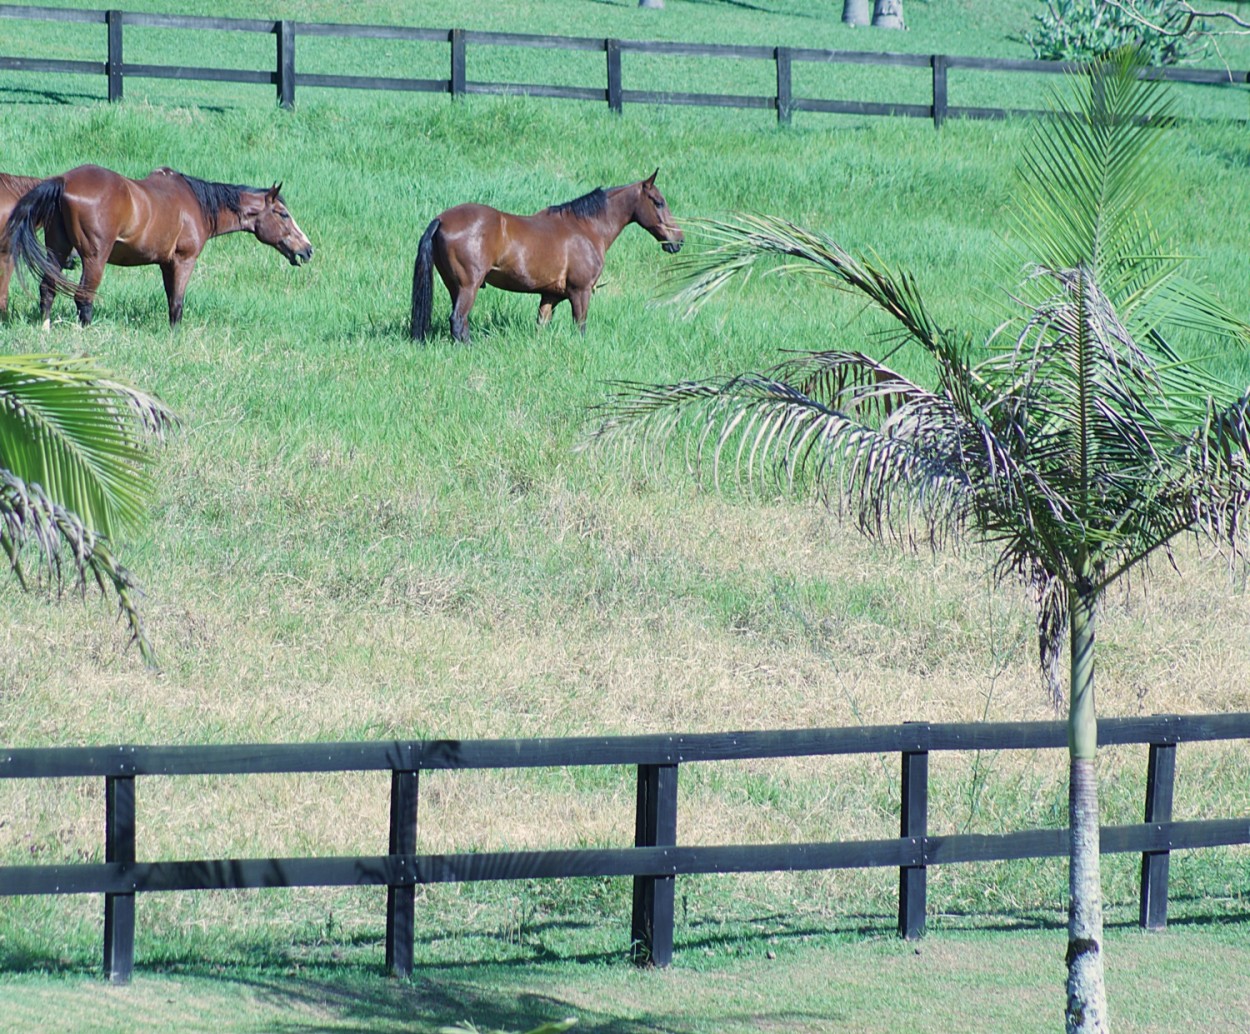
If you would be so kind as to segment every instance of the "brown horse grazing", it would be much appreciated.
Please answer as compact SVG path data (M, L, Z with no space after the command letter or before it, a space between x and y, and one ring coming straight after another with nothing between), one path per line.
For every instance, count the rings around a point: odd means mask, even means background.
M0 173L0 230L2 230L18 200L41 182L41 178L21 176ZM0 248L0 316L7 311L7 306L10 280L14 269L13 259L6 249Z
M158 264L162 270L171 327L181 320L186 285L196 260L209 238L244 230L279 251L296 267L311 257L313 248L285 207L278 184L268 189L208 182L163 167L136 181L96 165L84 165L43 181L19 200L0 239L0 253L7 250L40 277L41 314L47 327L55 292L73 293L82 325L91 323L94 297L107 264L128 266ZM80 284L67 280L61 272L76 249L83 265ZM47 251L39 245L35 230L42 224Z
M413 339L422 340L429 334L432 302L432 267L436 268L452 299L451 332L457 341L469 342L468 314L483 283L511 291L539 294L538 325L549 323L554 305L568 298L576 325L584 333L589 297L602 271L606 251L626 225L636 222L661 242L664 250L673 254L681 248L685 235L671 220L665 200L654 184L658 169L647 179L625 186L596 190L569 202L551 206L531 216L512 215L481 204L462 204L444 211L430 223L420 242L414 269L411 331Z

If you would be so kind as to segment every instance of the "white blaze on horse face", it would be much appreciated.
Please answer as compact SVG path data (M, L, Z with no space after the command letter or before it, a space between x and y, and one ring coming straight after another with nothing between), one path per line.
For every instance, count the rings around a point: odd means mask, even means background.
M295 221L288 211L287 215L293 235L298 246L294 250L301 256L304 261L308 261L312 256L314 250L309 239Z

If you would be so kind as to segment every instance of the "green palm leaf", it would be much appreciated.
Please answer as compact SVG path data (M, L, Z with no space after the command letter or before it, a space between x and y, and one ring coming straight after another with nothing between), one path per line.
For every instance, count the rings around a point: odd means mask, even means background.
M136 526L149 490L150 433L167 427L173 418L160 400L97 369L87 359L42 355L0 355L0 466L30 485L39 485L47 497L76 515L85 528L111 537Z
M27 585L23 558L32 551L38 556L37 568L56 586L72 580L111 591L146 661L154 662L138 607L139 589L130 572L117 561L109 541L120 532L136 526L150 492L150 440L173 424L172 413L155 397L112 377L85 359L43 355L0 355L0 543L18 580Z

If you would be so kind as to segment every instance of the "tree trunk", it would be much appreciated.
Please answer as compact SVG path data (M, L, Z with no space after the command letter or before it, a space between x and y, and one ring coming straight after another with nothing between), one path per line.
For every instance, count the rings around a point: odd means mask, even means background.
M844 0L842 22L847 25L858 26L868 25L870 20L868 0Z
M1071 666L1070 707L1068 727L1070 760L1069 821L1070 840L1069 906L1065 1027L1067 1034L1107 1034L1109 1028L1102 953L1103 922L1100 879L1100 829L1096 769L1097 729L1094 696L1094 614L1096 599L1092 592L1080 586L1072 592L1070 626Z
M891 29L905 29L903 13L903 0L875 0L872 27Z

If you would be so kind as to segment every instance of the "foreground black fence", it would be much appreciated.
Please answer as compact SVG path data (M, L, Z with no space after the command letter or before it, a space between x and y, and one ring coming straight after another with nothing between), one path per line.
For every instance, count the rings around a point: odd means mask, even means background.
M899 869L898 929L901 937L918 938L925 928L926 870L932 865L1067 856L1067 829L1038 829L995 835L930 835L928 829L928 755L936 751L1065 749L1064 722L1027 723L934 724L693 735L517 740L291 744L188 747L130 746L0 749L0 779L105 778L104 863L0 867L0 896L104 893L104 968L110 980L126 983L133 970L135 894L148 892L311 886L387 885L386 966L393 974L408 975L413 967L415 886L428 883L580 877L633 877L632 944L636 962L665 966L672 960L676 876L688 874L883 867ZM390 771L391 777L388 851L371 856L143 861L136 860L136 779L162 776ZM677 845L678 772L682 765L720 761L865 753L896 753L901 759L900 837L894 839L823 843L705 846ZM432 855L417 853L419 774L423 771L607 765L637 767L635 847ZM1172 822L1172 796L1176 749L1181 742L1250 739L1250 713L1105 719L1099 723L1099 744L1148 744L1143 824L1102 827L1101 851L1141 853L1140 924L1150 930L1166 926L1170 851L1250 843L1250 818Z
M275 86L279 104L293 107L298 86L443 93L458 96L470 94L513 94L606 103L613 112L621 112L625 104L688 105L773 110L779 122L789 124L795 112L930 118L939 127L946 118L1000 119L1010 115L1037 114L1036 110L952 105L948 102L948 76L961 70L1052 74L1069 72L1080 66L1060 62L802 48L649 41L387 26L149 14L108 10L76 10L20 5L0 5L0 18L101 24L104 60L86 61L0 55L0 70L61 74L107 75L109 101L121 101L127 77L249 83ZM124 58L124 32L127 27L271 34L276 38L275 64L269 68L252 70L126 62ZM299 73L296 63L296 40L314 37L444 43L449 46L447 78ZM765 95L625 89L623 63L627 54L662 55L667 58L706 58L769 63L775 69L775 92ZM477 81L467 77L469 47L516 47L603 53L605 77L602 86ZM932 101L927 104L795 95L793 73L796 63L880 65L915 69L930 80ZM1225 85L1250 83L1250 71L1229 69L1151 68L1144 75L1180 82Z

